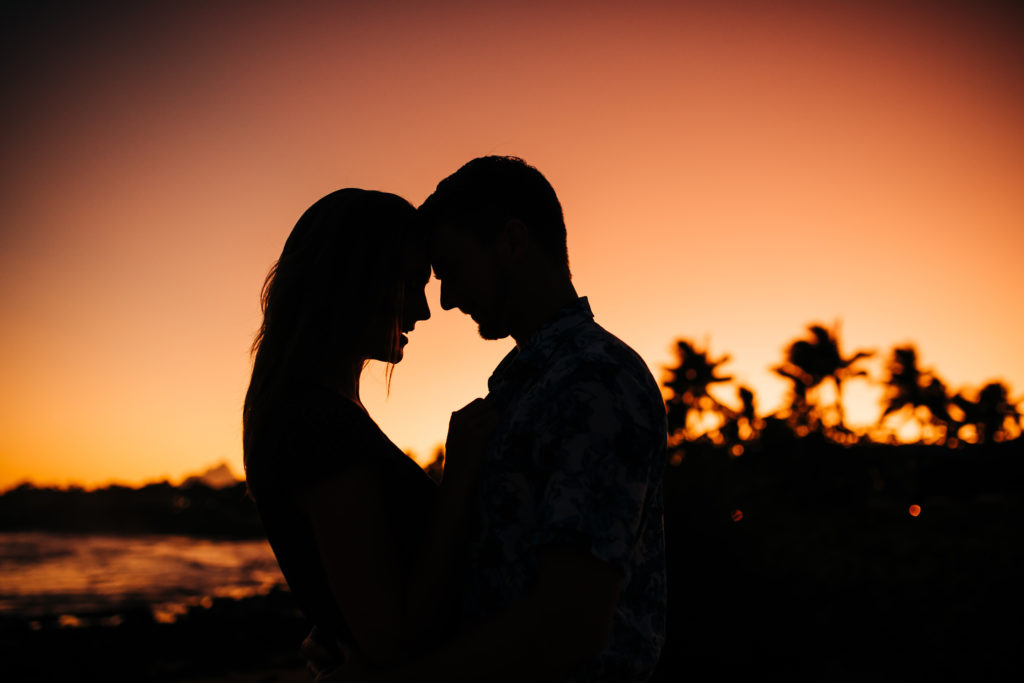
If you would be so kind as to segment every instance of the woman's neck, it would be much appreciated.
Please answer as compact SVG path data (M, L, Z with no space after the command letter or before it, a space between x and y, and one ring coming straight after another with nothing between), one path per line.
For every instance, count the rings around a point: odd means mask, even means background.
M325 383L344 397L349 399L365 411L359 393L361 373L365 364L365 359L357 358L341 361L325 378Z

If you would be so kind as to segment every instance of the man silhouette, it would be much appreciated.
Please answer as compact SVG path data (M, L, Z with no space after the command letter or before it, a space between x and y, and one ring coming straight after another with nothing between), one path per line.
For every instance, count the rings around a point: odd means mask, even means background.
M472 160L442 182L418 211L432 235L432 265L441 285L441 306L471 315L484 339L514 338L516 344L491 375L486 403L501 413L484 453L469 539L469 565L461 605L460 634L441 649L398 669L371 674L367 681L646 681L655 668L664 638L666 592L661 480L666 446L665 410L660 391L644 362L633 350L595 323L587 299L579 298L571 281L562 209L555 193L541 173L518 158L490 156Z

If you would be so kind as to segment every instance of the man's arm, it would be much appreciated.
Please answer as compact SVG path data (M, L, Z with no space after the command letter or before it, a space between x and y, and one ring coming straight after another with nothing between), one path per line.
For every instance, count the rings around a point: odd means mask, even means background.
M461 538L468 514L467 501L475 484L481 453L498 415L493 406L480 398L452 415L446 447L446 467L436 510L427 527L418 559L406 582L399 567L395 530L387 523L388 487L377 468L367 465L356 466L308 487L300 498L312 524L327 581L362 655L372 664L391 667L405 659L413 643L424 638L438 638L453 609L451 596L455 595L459 553ZM321 666L317 637L312 632L305 647L314 670Z
M396 683L425 680L519 682L557 679L602 652L610 634L612 622L630 565L630 557L642 525L651 469L661 465L651 444L665 437L644 422L646 416L628 401L629 387L621 388L607 378L589 379L590 372L580 381L574 381L573 390L562 395L548 417L533 425L538 437L533 443L536 459L554 466L545 477L543 494L537 504L538 521L530 541L539 563L532 590L502 612L421 659L392 670L359 677L332 679ZM516 521L491 519L493 524Z
M655 432L634 414L630 387L621 387L587 368L580 379L572 378L573 391L564 393L547 418L532 426L538 435L534 445L536 459L554 465L544 482L544 493L537 503L538 523L531 540L540 566L532 590L505 610L421 660L368 680L389 683L420 680L520 682L557 679L600 653L607 642L629 566L629 559L642 523L651 467L660 466L647 450Z

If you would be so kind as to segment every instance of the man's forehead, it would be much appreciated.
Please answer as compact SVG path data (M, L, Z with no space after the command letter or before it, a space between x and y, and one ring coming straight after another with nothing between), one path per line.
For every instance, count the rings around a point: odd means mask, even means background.
M437 222L432 228L431 233L432 241L436 243L441 242L445 242L458 239L464 236L463 234L465 231L450 220L443 220Z
M437 258L443 259L449 257L465 248L471 237L468 230L460 228L449 222L439 222L431 232L430 249L432 262Z

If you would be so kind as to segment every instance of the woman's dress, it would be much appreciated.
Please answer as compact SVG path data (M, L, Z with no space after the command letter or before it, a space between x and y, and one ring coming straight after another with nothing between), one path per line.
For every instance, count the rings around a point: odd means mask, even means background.
M310 518L299 498L308 487L354 467L376 471L384 491L388 526L395 535L399 566L410 572L437 502L437 487L416 463L395 446L360 406L330 389L310 383L294 383L259 415L250 416L247 427L247 481L279 565L300 609L315 627L341 642L353 642L347 624L335 602L325 573Z

